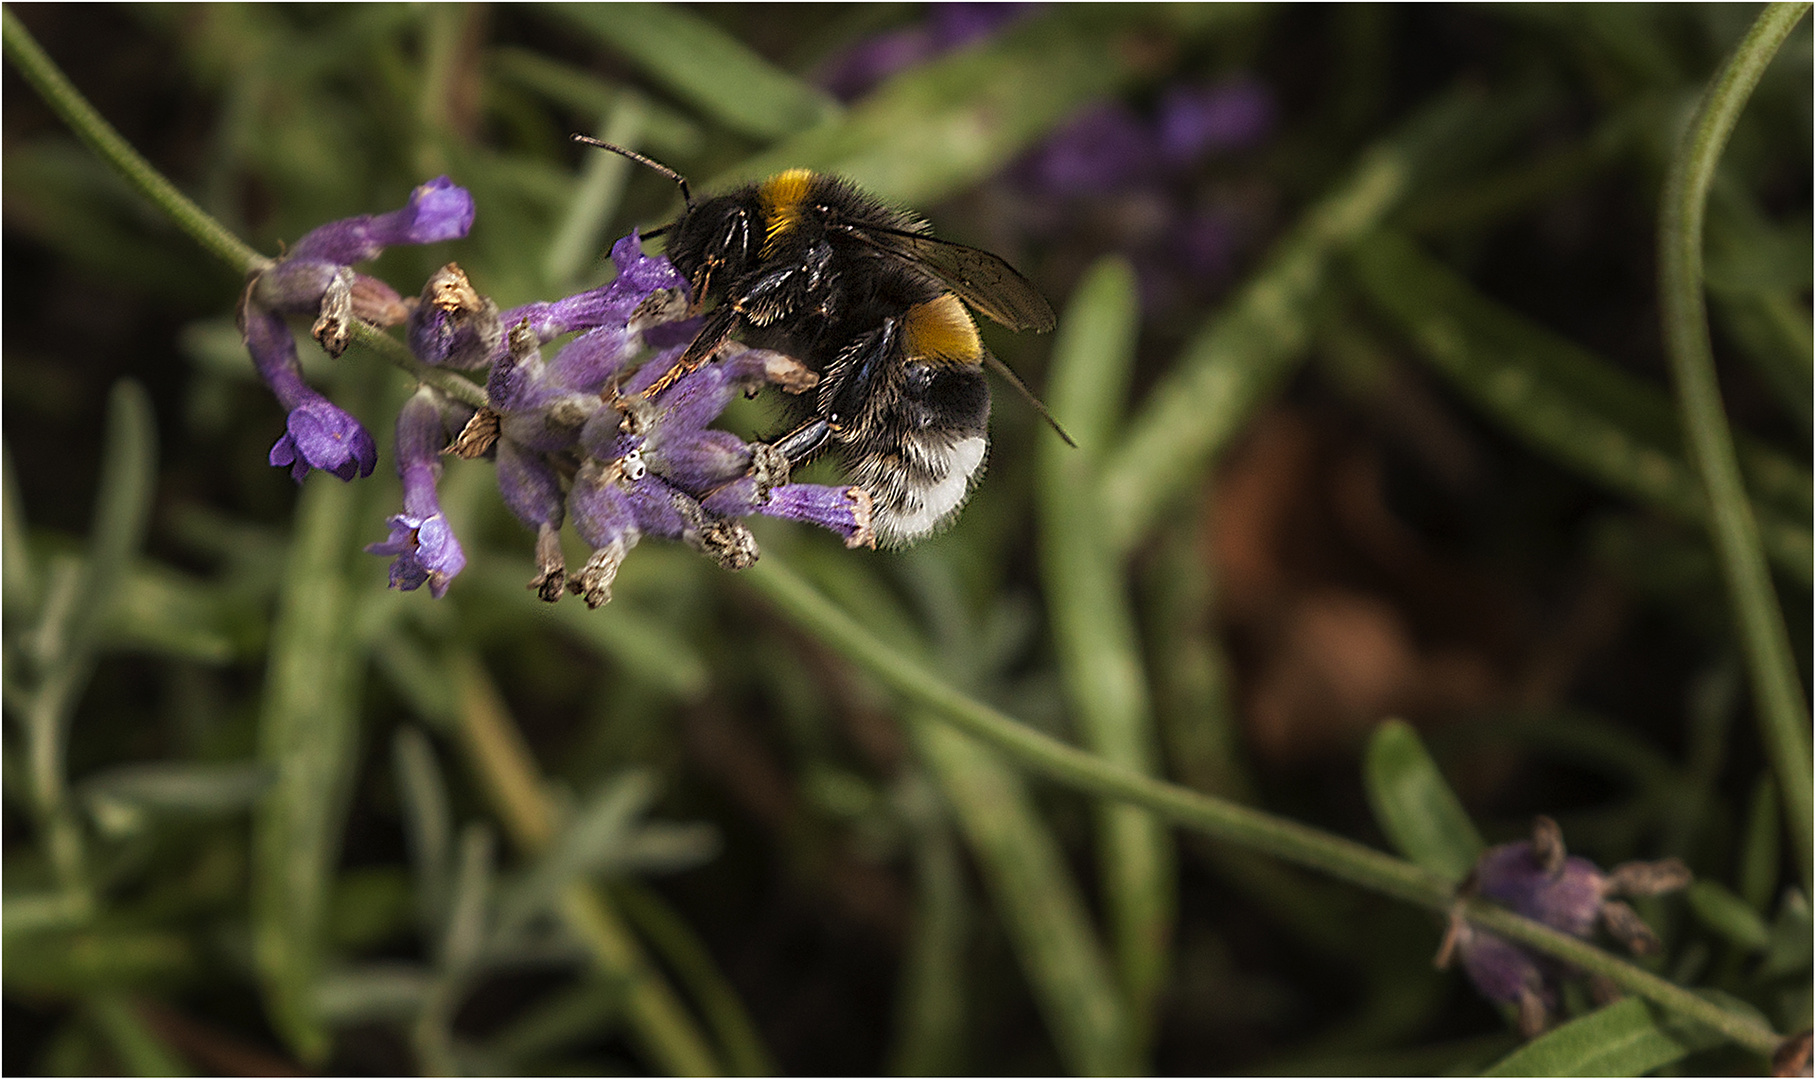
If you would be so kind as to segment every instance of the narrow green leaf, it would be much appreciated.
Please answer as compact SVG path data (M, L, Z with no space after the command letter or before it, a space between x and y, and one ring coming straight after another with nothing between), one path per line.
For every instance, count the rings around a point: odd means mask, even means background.
M502 929L515 929L537 913L553 908L567 886L603 867L622 853L632 834L636 820L652 803L657 793L654 777L643 770L632 770L606 780L574 814L524 878L499 899L499 919Z
M591 872L610 876L670 873L698 866L716 857L722 848L718 830L709 823L646 822L633 829L614 850L591 865Z
M917 748L941 787L977 860L995 906L1064 1064L1075 1076L1118 1075L1138 1071L1131 1062L1127 1022L1115 980L1058 845L1032 803L1023 780L1001 763L996 753L945 725L924 722L911 725Z
M491 925L493 882L494 837L490 828L482 822L468 823L461 834L447 918L440 941L439 964L443 979L458 980L475 968L486 946Z
M1671 411L1662 392L1616 370L1589 353L1502 309L1397 233L1379 231L1354 247L1351 264L1368 296L1397 321L1433 368L1498 422L1559 461L1631 497L1692 522L1706 520L1709 505L1685 459ZM1762 448L1748 454L1754 474L1784 501L1796 501L1795 490L1806 504L1793 518L1759 509L1764 532L1777 566L1795 580L1810 582L1813 547L1806 524L1809 478L1786 477L1787 466Z
M668 964L688 990L713 1031L729 1073L743 1076L772 1076L779 1070L735 988L721 971L697 933L656 892L627 877L612 889L623 911Z
M916 898L914 920L897 987L893 1045L888 1057L891 1076L947 1076L964 1074L962 1051L969 1000L966 973L967 948L972 917L958 845L928 778L917 770L900 785L898 799L913 835L913 861Z
M9 993L25 992L65 998L93 993L130 991L169 983L198 974L198 953L188 939L170 932L98 927L6 936L5 981Z
M442 771L427 737L414 727L399 727L393 739L393 762L405 814L406 838L409 842L419 922L425 934L432 934L445 920L452 888L453 821Z
M1756 786L1748 807L1747 823L1740 850L1737 886L1740 894L1756 912L1766 912L1776 892L1780 874L1780 817L1776 788L1769 773L1762 776Z
M389 1020L404 1020L414 1016L430 991L433 979L427 970L415 964L383 963L326 971L317 982L313 1007L325 1022L338 1025Z
M493 50L492 61L498 75L583 115L608 116L622 96L635 91L608 82L587 71L523 48L508 46ZM705 137L699 125L679 111L645 99L642 106L649 116L644 133L652 153L680 158L691 157L700 151Z
M627 3L608 5L551 5L541 10L597 38L675 93L727 127L756 139L772 139L806 129L837 114L838 106L829 96L771 64L728 33L689 10L674 5Z
M87 553L78 568L60 561L52 564L47 598L35 635L35 649L44 673L24 712L32 792L45 834L44 841L60 884L71 890L85 889L83 834L68 800L65 756L72 713L92 671L97 631L113 605L123 579L142 542L154 492L156 460L154 419L148 395L138 383L121 379L110 394L101 481Z
M219 764L171 761L121 766L90 777L81 784L82 793L92 804L103 803L143 810L209 814L237 811L249 807L274 782L271 768L258 762Z
M115 602L144 536L155 490L157 455L155 421L149 396L139 383L124 379L114 386L109 403L103 472L86 559L84 588L76 603L67 649L73 654L85 651L108 610Z
M1770 942L1770 930L1760 915L1741 898L1717 882L1704 879L1692 883L1686 894L1690 909L1704 925L1721 934L1735 944L1750 951L1763 950Z
M9 447L0 444L0 551L5 555L0 561L0 605L3 609L5 622L12 627L21 625L35 614L41 588L36 561L30 548L28 524Z
M314 1009L314 984L322 968L327 897L357 758L357 708L363 671L352 639L353 605L345 568L361 517L360 489L319 474L305 484L298 505L296 530L273 632L259 731L259 758L275 770L277 782L264 799L254 819L252 914L256 962L274 1027L305 1062L321 1062L329 1051L328 1035Z
M1419 166L1476 112L1469 97L1451 94L1426 108L1408 125L1364 154L1345 181L1311 209L1277 242L1260 268L1223 308L1187 344L1175 366L1156 387L1130 425L1128 436L1104 469L1101 483L1114 546L1126 552L1144 537L1165 506L1196 480L1205 466L1239 429L1257 404L1305 356L1332 255L1372 227L1401 199Z
M1364 775L1369 800L1378 824L1397 849L1414 863L1453 882L1460 882L1468 875L1485 845L1475 826L1412 727L1401 720L1387 720L1376 729L1369 742L1364 763Z
M1706 1029L1683 1021L1663 1020L1647 1002L1628 998L1563 1025L1520 1048L1485 1071L1483 1076L1639 1076L1720 1042L1719 1037Z
M1133 269L1120 260L1105 260L1088 272L1063 315L1056 340L1049 392L1055 417L1081 440L1076 450L1055 439L1043 439L1040 454L1042 567L1055 640L1070 701L1085 747L1107 760L1151 776L1159 770L1157 738L1138 639L1120 557L1110 544L1097 467L1118 420L1134 353L1139 311ZM1104 898L1110 917L1135 1054L1143 1055L1157 998L1164 984L1176 901L1171 843L1159 819L1135 808L1105 800L1098 807L1097 837Z
M60 890L52 891L10 894L0 901L0 926L7 937L32 934L45 930L62 930L89 920L94 915L94 904L87 897Z
M1138 83L1145 72L1143 44L1158 32L1183 43L1212 30L1254 18L1254 10L1238 5L1062 5L1020 22L981 47L960 50L912 69L854 104L839 121L803 132L714 179L715 189L759 179L785 168L805 167L841 175L887 200L912 206L929 204L992 175L1085 104Z
M560 223L555 228L543 261L542 272L544 283L559 292L573 285L590 265L596 266L600 251L607 249L605 230L615 217L633 162L618 154L592 149L583 160L581 173ZM649 118L649 111L641 94L627 93L619 95L596 132L597 139L630 149L638 149Z
M1772 927L1767 955L1757 974L1759 978L1766 979L1797 972L1809 972L1811 965L1812 943L1812 912L1808 901L1799 890L1787 889Z
M253 609L232 610L232 599L222 590L203 581L148 560L137 560L121 581L100 632L102 646L112 649L146 651L207 664L220 665L246 653L257 644Z
M193 1076L195 1070L189 1066L148 1027L128 1000L116 994L102 994L90 1000L89 1007L97 1027L130 1075L141 1076Z

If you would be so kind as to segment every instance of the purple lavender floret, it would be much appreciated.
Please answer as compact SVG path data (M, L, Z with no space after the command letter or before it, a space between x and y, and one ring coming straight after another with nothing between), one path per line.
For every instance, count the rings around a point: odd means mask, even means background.
M1477 884L1480 894L1524 915L1579 937L1588 937L1593 931L1605 894L1606 879L1597 865L1579 856L1566 856L1558 868L1549 869L1542 865L1532 842L1520 842L1494 847L1481 856L1475 868Z
M357 420L310 390L311 397L290 411L286 421L286 432L273 446L268 456L269 463L276 467L290 467L294 481L301 483L311 468L329 473L344 481L369 476L375 470L377 453L374 439Z
M390 532L386 540L366 546L369 553L394 557L390 570L390 586L403 591L412 591L428 583L432 595L439 599L465 565L465 554L440 508L436 486L442 471L440 456L449 439L436 392L426 387L419 390L405 405L398 418L396 451L403 490L403 513L389 518Z
M468 369L481 367L492 360L505 336L496 303L477 292L458 265L449 263L430 278L407 321L406 338L413 354L429 366Z
M1496 902L1514 912L1587 941L1599 926L1636 953L1657 952L1659 941L1632 908L1615 897L1656 895L1688 885L1689 873L1680 861L1628 862L1606 873L1587 859L1566 855L1560 830L1549 818L1540 817L1535 823L1532 839L1493 847L1480 856L1462 895L1476 894ZM1468 924L1457 909L1437 959L1441 968L1459 954L1469 979L1487 999L1516 1008L1521 1033L1531 1038L1544 1028L1558 1006L1558 985L1578 974L1571 966ZM1591 987L1604 995L1612 990L1599 984Z
M323 225L307 234L296 243L288 258L349 265L372 260L392 245L427 244L465 237L473 224L476 208L471 195L444 175L414 188L405 207L387 213L349 218Z
M376 467L377 450L373 438L359 422L308 386L303 379L293 336L282 315L250 307L242 312L242 332L255 366L288 414L285 432L273 446L267 458L274 467L291 467L293 477L299 484L313 467L332 474L345 481L370 475Z
M557 301L529 303L504 312L500 319L508 329L528 320L530 330L542 344L569 333L615 325L622 328L642 329L632 323L639 307L663 299L655 296L660 290L678 290L677 304L646 313L642 322L652 325L659 321L670 321L686 306L687 282L664 256L643 255L639 235L635 230L615 243L610 254L619 274L606 284Z

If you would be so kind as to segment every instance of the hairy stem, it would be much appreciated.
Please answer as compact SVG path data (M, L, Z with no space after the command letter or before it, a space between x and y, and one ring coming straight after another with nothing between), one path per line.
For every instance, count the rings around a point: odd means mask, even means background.
M800 628L906 697L929 708L906 712L911 720L928 715L993 746L1018 766L1089 793L1140 806L1171 822L1320 871L1347 882L1436 911L1448 912L1456 899L1448 882L1413 864L1322 830L1137 773L1054 739L964 694L876 635L789 569L771 553L742 576ZM1778 1035L1752 1018L1718 1006L1595 947L1536 922L1477 901L1465 907L1467 917L1488 929L1565 959L1667 1009L1708 1026L1749 1049L1768 1054L1780 1043Z

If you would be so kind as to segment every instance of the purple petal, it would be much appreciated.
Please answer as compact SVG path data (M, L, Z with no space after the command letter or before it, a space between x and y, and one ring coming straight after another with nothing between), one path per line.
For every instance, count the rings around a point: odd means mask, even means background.
M559 527L564 518L564 496L555 470L546 458L508 439L500 439L496 445L496 474L501 495L507 507L522 521L533 529L545 526Z
M342 271L342 266L330 260L300 256L293 252L258 275L253 288L253 301L260 307L273 311L315 315L330 283Z
M370 475L375 468L377 455L375 441L357 420L318 395L293 409L287 418L286 434L277 441L268 457L273 466L291 465L294 479L300 483L310 467L330 473L345 481Z
M1534 991L1549 1004L1553 997L1544 972L1535 957L1526 950L1490 933L1472 929L1460 949L1465 970L1471 981L1484 996L1494 1001L1518 1005L1525 990Z
M874 547L875 539L872 524L872 501L868 492L861 488L802 484L785 484L772 489L768 503L757 509L764 515L814 524L839 534L849 547Z
M640 345L637 336L618 326L607 325L582 334L560 350L548 367L548 377L555 383L569 390L597 394L617 375L637 352Z
M595 460L589 460L577 474L568 498L568 508L580 537L595 549L605 548L620 539L637 535L639 522L631 505L631 500L618 480L618 473Z
M646 442L643 455L650 469L682 490L702 494L710 492L743 476L751 466L752 454L750 446L730 432L714 429L688 431L662 431L660 440L653 439Z
M427 583L435 599L444 596L453 578L465 568L464 552L444 517L438 513L423 520L397 514L388 520L391 532L385 541L368 545L365 550L372 554L394 556L389 576L390 586L403 591L412 591Z
M501 318L507 327L526 319L539 341L546 342L567 333L610 325L625 326L641 304L659 289L680 289L685 297L686 282L664 256L651 257L642 254L638 234L634 231L614 244L611 255L619 273L610 283L557 301L532 303L508 310Z
M292 248L291 258L317 259L348 266L375 258L387 247L400 244L423 244L464 237L471 226L476 211L471 195L444 176L416 187L404 208L384 214L360 216L330 223L308 233Z
M1567 857L1558 872L1549 872L1541 865L1530 844L1524 841L1491 848L1478 860L1476 873L1481 893L1519 913L1580 937L1590 936L1596 924L1604 896L1605 876L1590 860L1574 856Z

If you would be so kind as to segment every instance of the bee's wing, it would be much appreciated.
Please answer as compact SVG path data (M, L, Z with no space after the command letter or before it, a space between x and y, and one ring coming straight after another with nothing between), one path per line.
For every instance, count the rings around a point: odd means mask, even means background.
M902 259L934 275L975 310L1014 330L1050 331L1055 325L1055 316L1049 304L1032 284L998 255L979 249L940 240L925 235L873 226L845 225L842 230L873 248Z

